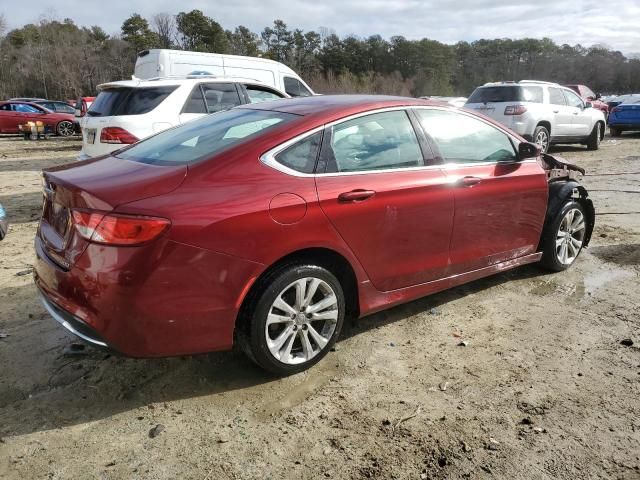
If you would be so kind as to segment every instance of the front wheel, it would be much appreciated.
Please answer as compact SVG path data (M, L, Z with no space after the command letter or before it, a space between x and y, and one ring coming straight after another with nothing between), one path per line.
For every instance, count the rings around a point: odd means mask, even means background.
M601 123L597 122L588 138L587 145L587 150L598 150L600 145L602 129Z
M552 222L550 228L546 229L542 241L542 247L543 255L541 261L541 265L546 268L553 271L561 271L567 269L574 263L582 249L583 244L586 231L586 218L584 209L581 204L572 200L566 203Z
M63 121L59 122L56 129L59 136L67 137L73 135L75 131L75 128L72 122L68 121Z
M244 347L250 358L263 368L278 375L288 375L305 370L319 361L327 354L334 344L343 324L345 313L345 300L342 286L335 276L325 268L313 265L287 265L269 274L261 283L254 301L249 307L247 314L250 322Z
M541 148L542 153L547 153L549 147L550 139L549 132L546 128L542 126L538 126L534 131L533 138L534 143L538 144Z

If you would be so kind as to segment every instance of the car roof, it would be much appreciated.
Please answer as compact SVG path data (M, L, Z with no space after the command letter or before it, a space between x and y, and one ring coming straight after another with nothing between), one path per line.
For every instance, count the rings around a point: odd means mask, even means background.
M199 75L190 77L186 76L174 77L160 77L152 79L141 79L133 78L130 80L117 81L105 83L98 85L98 90L109 88L125 87L134 88L140 88L158 86L170 86L193 85L204 82L211 83L227 83L231 82L248 83L259 85L263 85L272 88L278 89L258 80L249 78L241 77Z
M289 99L283 99L260 103L243 105L238 108L276 111L304 116L321 116L327 119L338 118L366 111L405 106L447 106L443 102L416 98L374 95L317 95L306 97L297 97Z

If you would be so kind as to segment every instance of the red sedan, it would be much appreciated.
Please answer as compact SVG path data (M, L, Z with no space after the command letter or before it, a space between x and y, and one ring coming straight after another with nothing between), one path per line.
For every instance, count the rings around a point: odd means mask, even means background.
M74 124L75 118L73 114L65 113L58 113L51 111L44 107L35 103L20 101L9 101L5 102L0 102L0 133L20 133L18 126L30 122L40 121L49 128L51 132L61 136L68 136L73 135L75 128Z
M555 271L568 268L590 240L595 214L585 189L575 180L577 167L564 164L487 118L435 102L404 98L368 96L320 96L248 105L217 113L162 133L106 157L44 171L44 210L35 241L37 256L34 275L47 311L68 329L88 341L136 357L168 356L230 349L237 343L262 367L282 375L300 371L319 361L335 343L346 315L358 317L511 268L537 261Z

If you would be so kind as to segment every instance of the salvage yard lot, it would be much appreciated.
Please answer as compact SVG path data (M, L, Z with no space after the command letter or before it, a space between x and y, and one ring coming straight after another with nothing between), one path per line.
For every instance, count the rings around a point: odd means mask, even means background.
M157 360L132 360L89 349L85 355L67 356L64 349L75 341L44 312L32 281L33 241L41 206L39 170L73 161L81 145L78 139L26 142L17 137L0 137L0 203L6 207L13 227L0 246L0 334L0 396L0 479L162 478L207 479L284 478L562 478L640 478L640 169L640 135L626 135L619 140L606 137L597 153L571 145L551 151L587 169L586 183L598 213L592 244L569 271L548 275L532 265L440 293L346 325L335 352L307 372L281 380L270 377L236 352ZM634 339L633 347L620 344L623 339Z

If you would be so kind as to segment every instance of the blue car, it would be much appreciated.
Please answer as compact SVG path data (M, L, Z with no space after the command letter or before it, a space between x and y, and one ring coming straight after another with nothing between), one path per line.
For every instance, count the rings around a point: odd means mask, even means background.
M623 131L629 131L631 130L640 131L640 98L629 99L611 109L608 120L611 136L616 137L620 136Z
M5 236L8 230L8 221L5 210L3 208L1 204L0 205L0 240L2 240Z

